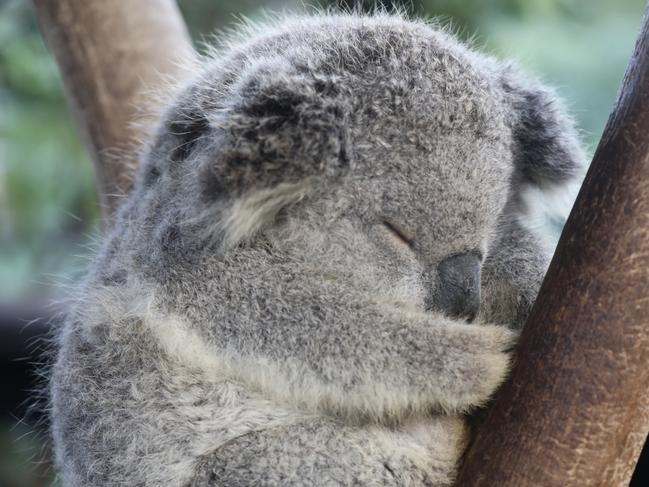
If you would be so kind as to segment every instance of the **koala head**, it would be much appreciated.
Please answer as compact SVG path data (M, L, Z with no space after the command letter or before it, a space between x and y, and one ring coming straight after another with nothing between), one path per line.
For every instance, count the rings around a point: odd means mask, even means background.
M262 31L222 56L209 61L206 68L169 109L139 175L136 189L149 204L148 213L173 215L162 220L182 234L199 233L206 238L193 251L232 253L242 246L258 245L261 237L287 252L294 252L294 260L342 273L363 273L359 280L394 283L394 279L410 279L421 306L472 319L480 303L480 272L485 260L492 250L504 221L524 214L524 194L530 187L542 192L573 179L583 159L573 127L553 95L543 87L522 78L513 67L472 52L445 33L426 24L389 16L370 17L333 16L294 20ZM164 231L154 225L153 242Z

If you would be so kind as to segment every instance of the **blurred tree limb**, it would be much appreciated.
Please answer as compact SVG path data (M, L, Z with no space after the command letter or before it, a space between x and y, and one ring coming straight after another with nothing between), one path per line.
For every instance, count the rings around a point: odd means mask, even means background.
M191 58L194 53L185 25L174 0L34 0L38 21L46 43L56 59L60 69L67 97L81 134L94 162L97 180L99 198L105 225L109 221L122 196L128 191L135 164L137 146L146 135L147 127L159 108L150 94L165 87L170 80L182 77L181 61Z
M627 69L621 89L581 191L566 225L538 298L521 337L516 364L508 381L498 393L484 423L480 425L467 454L458 481L458 486L532 487L627 486L649 429L649 9L648 5L633 56Z

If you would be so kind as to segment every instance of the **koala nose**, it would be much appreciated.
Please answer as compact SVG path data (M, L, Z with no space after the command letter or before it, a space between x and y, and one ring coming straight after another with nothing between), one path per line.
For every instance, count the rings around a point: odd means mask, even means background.
M475 252L469 252L450 257L441 262L437 267L438 285L427 301L427 309L439 311L449 316L466 318L470 321L474 319L479 310L480 300L481 257Z

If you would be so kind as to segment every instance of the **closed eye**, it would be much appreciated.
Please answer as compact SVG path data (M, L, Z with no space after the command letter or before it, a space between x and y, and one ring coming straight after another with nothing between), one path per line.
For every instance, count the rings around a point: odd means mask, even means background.
M410 247L413 247L414 243L414 238L410 236L410 234L406 231L399 225L387 220L383 220L383 225L394 235L403 242Z

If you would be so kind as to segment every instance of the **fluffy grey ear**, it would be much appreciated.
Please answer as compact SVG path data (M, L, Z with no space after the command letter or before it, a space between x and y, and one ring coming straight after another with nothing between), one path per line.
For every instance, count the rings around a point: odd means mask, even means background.
M550 236L551 242L557 238L570 210L586 168L585 154L573 122L559 98L548 88L537 82L530 81L518 73L516 69L510 66L503 72L502 85L511 108L511 120L515 169L514 193L521 222L528 228L541 231L542 236Z
M316 190L326 191L330 184L349 169L350 161L348 107L334 80L317 78L306 69L302 74L287 68L278 61L256 66L254 71L246 73L232 91L234 98L232 105L220 113L214 122L216 143L210 157L205 160L198 173L203 201L226 202L227 208L222 215L221 227L224 246L231 246L245 240L273 221L280 210L302 199Z
M315 76L306 69L301 71L280 59L269 59L264 62L257 62L237 79L233 80L224 75L205 73L180 94L164 116L154 140L149 149L147 165L158 167L156 173L181 167L189 159L194 159L201 182L201 192L207 200L239 196L253 189L267 189L283 183L296 183L311 177L335 176L345 171L349 165L348 120L349 106L333 77Z
M545 183L560 183L573 179L581 174L585 161L584 153L572 120L568 115L559 98L550 90L539 83L528 81L512 69L508 68L503 79L503 87L513 109L513 125L515 161L518 170L526 181L541 185Z
M350 156L348 128L348 108L334 80L317 78L307 72L303 74L269 61L244 75L232 89L233 97L232 105L221 112L213 122L217 142L212 156L202 168L203 194L209 198L238 197L256 191L302 184L311 180L327 180L338 176L348 169Z
M315 192L327 191L330 184L347 171L350 165L349 120L349 94L341 92L333 77L314 75L312 70L289 66L286 60L269 59L263 62L255 60L242 74L230 72L205 73L177 98L160 125L158 140L151 145L141 180L146 185L152 185L161 174L170 175L165 180L177 186L176 190L189 197L180 205L188 215L195 214L210 221L208 234L221 236L226 246L233 245L244 240L272 221L280 210Z
M210 227L210 233L224 235L228 244L234 244L250 236L275 217L279 210L301 199L315 189L326 191L328 185L348 170L351 156L349 137L350 93L343 93L333 76L314 75L312 70L289 65L286 60L270 58L264 61L249 62L250 67L241 73L218 68L204 73L179 95L162 120L157 137L151 145L141 170L140 183L150 187L165 173L182 194L191 193L192 205L183 204L189 215L193 212L208 215L218 228ZM218 218L214 218L213 211L219 212Z
M205 82L197 80L178 95L171 106L169 106L161 118L153 138L145 148L144 158L141 162L139 169L139 184L147 188L155 185L163 173L173 174L184 166L186 161L199 151L199 147L208 145L213 133L207 114L210 109L215 110L214 104L219 100L211 100L207 94L210 86L205 87Z

